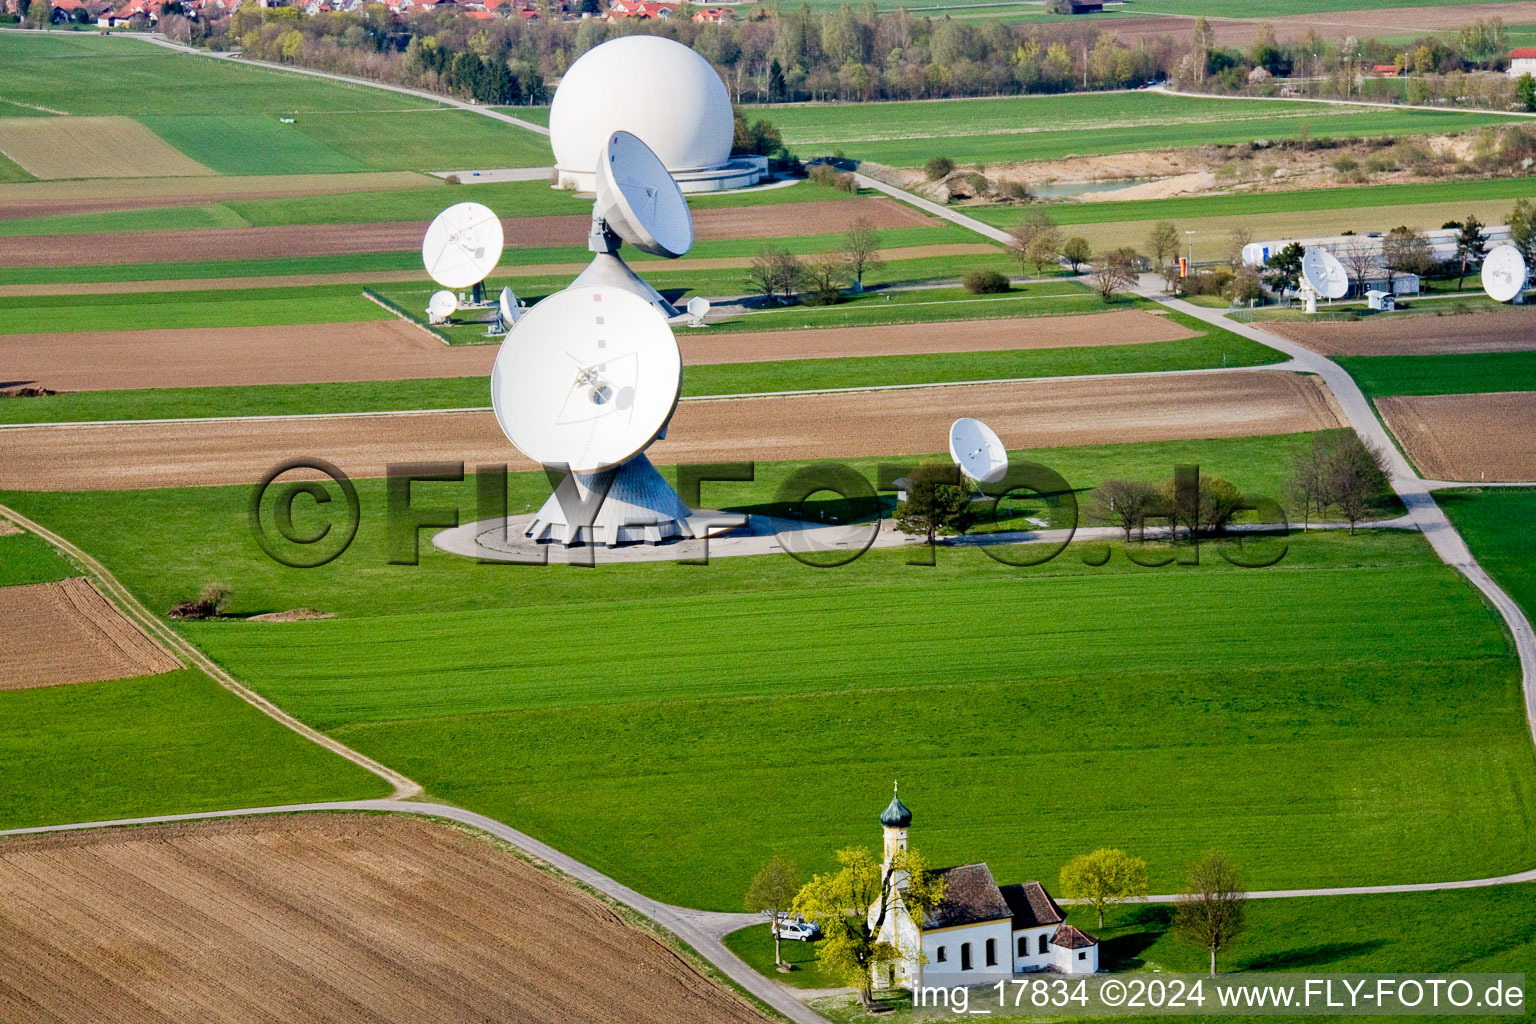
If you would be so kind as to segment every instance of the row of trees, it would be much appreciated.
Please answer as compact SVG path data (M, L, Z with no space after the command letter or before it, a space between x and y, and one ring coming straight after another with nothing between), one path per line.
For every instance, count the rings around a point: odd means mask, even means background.
M1405 58L1414 67L1451 71L1482 66L1502 54L1503 27L1495 21L1472 23L1450 44L1430 36L1406 50L1367 40L1324 41L1313 32L1296 43L1279 44L1267 27L1246 51L1215 46L1213 29L1201 18L1189 40L1172 36L1138 37L1129 44L1085 21L1043 25L914 17L907 10L877 11L873 4L816 14L806 4L790 11L758 7L751 16L728 24L694 24L687 4L670 21L561 20L545 0L541 19L472 20L453 10L430 10L397 19L381 5L305 16L294 8L245 7L233 17L203 23L177 22L176 34L221 50L238 44L254 56L425 88L460 92L500 103L509 94L499 65L518 83L516 102L545 102L545 82L558 78L581 54L612 37L637 31L667 35L691 46L717 68L737 102L904 99L1124 88L1171 77L1188 86L1216 90L1250 89L1255 68L1267 75L1297 72L1318 82L1334 75L1339 93L1354 92L1360 67ZM472 52L500 87L480 85L474 67L453 68L454 55ZM581 0L583 12L598 13L598 0ZM1476 92L1461 82L1458 98Z
M825 305L837 302L843 288L851 284L855 291L863 291L863 278L884 268L881 236L869 218L858 218L833 249L804 259L782 246L769 244L759 250L747 272L747 283L755 292L774 304L788 304L796 300L808 305Z
M797 914L820 925L824 936L817 949L817 966L826 974L858 990L863 1003L870 1006L875 973L921 953L880 937L883 927L900 909L917 919L943 902L947 885L917 850L904 850L884 863L865 847L851 847L836 851L837 871L816 875L802 884L800 872L790 860L776 855L764 864L754 878L744 898L747 910L767 913L774 938L775 964L784 967L776 922L780 914ZM1172 926L1175 937L1209 954L1211 975L1216 973L1217 955L1240 939L1246 927L1245 894L1235 865L1220 851L1209 851L1189 867L1183 892L1176 903ZM1107 908L1148 896L1147 862L1118 849L1102 849L1071 859L1060 871L1061 894L1094 908L1101 929Z

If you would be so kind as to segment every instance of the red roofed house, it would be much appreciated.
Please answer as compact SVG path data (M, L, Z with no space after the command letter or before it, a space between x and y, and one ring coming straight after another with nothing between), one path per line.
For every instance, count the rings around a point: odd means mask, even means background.
M51 0L49 19L52 24L64 24L71 20L76 11L84 7L84 0Z
M1371 70L1371 74L1384 77L1395 77L1400 73L1400 69L1394 64L1375 64Z
M672 16L675 10L674 4L659 0L613 0L609 8L607 16L609 20L628 18L647 19L651 18L668 19Z
M898 899L880 926L880 939L896 944L901 955L895 966L873 979L876 988L917 988L930 983L966 983L966 977L991 976L987 980L1049 970L1070 975L1096 974L1099 964L1097 940L1064 921L1066 914L1037 880L999 887L984 862L935 870L946 883L944 896L936 907L917 916L910 915ZM880 817L886 866L905 851L912 814L895 795ZM905 875L893 885L898 891L905 886Z
M1510 65L1508 73L1511 77L1519 77L1524 74L1531 74L1536 77L1536 48L1516 48L1511 53Z
M692 20L699 23L710 23L725 24L735 20L735 12L729 8L707 8L694 14Z

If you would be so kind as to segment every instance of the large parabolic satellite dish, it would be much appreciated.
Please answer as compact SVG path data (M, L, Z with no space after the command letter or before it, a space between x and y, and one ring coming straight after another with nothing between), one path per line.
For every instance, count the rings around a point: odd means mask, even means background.
M564 466L581 474L616 466L641 452L665 427L676 406L680 390L682 358L667 319L643 298L618 287L573 287L545 298L526 312L503 341L493 368L491 386L495 416L509 439L527 457L546 466Z
M1496 247L1486 255L1481 272L1481 282L1486 293L1497 302L1508 302L1523 291L1527 282L1528 268L1520 250L1512 245L1505 244Z
M645 252L668 258L680 257L690 249L693 241L693 230L690 211L680 189L658 157L637 136L618 130L606 142L597 170L596 207L599 216L621 238Z
M1008 464L1006 450L995 432L983 422L974 418L966 417L955 420L950 429L950 455L964 475L979 483L994 483L1000 481L1007 472Z
M1318 296L1329 299L1342 298L1349 290L1349 275L1338 259L1328 250L1317 247L1309 247L1305 250L1302 262L1302 279Z
M497 264L503 251L504 237L501 223L493 211L477 202L458 203L442 211L430 224L422 244L422 258L429 276L442 287L453 289L469 288L485 280Z

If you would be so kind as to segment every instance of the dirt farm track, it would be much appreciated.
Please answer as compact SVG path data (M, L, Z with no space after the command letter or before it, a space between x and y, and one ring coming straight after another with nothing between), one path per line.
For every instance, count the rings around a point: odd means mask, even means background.
M0 845L0 1016L7 1024L196 1022L200 1024L479 1024L483 1022L629 1024L761 1024L764 1018L723 987L707 980L661 942L627 924L605 906L555 877L462 832L412 819L328 814L5 839Z
M772 460L930 454L944 450L951 421L961 413L985 419L1011 448L1290 433L1340 427L1342 420L1330 394L1313 377L1274 369L976 385L873 392L681 402L667 436L647 451L655 463L751 459ZM507 464L517 470L537 469L509 445L489 410L472 412L33 427L0 430L8 455L0 464L0 489L33 490L127 489L256 482L279 463L300 454L324 457L355 477L382 476L388 462L442 460Z
M62 391L308 383L489 375L498 345L448 346L423 331L396 320L357 323L30 335L0 335L0 386L28 383ZM685 365L800 359L1091 346L1159 342L1190 337L1194 333L1167 319L1134 310L1072 316L773 332L740 333L694 332L678 336Z
M1428 478L1443 480L1509 482L1536 481L1536 392L1505 392L1486 394L1387 397L1376 400L1382 416L1420 472Z
M424 224L418 221L376 223L216 228L64 235L9 236L0 250L0 266L61 266L271 258L310 255L333 255L420 250ZM879 228L932 226L934 220L889 198L698 210L692 215L697 240L731 240L782 237L801 233L805 225L813 225L820 234L846 232L859 217L868 217ZM592 221L588 214L504 218L505 245L509 248L583 244Z

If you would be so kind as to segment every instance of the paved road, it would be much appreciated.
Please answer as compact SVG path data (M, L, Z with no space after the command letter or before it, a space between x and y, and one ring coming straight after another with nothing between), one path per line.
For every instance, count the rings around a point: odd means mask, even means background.
M891 185L861 173L854 173L855 180L862 187L873 189L937 217L966 228L990 239L1008 245L1014 240L1007 232L950 208Z
M315 812L381 812L420 815L467 824L509 843L604 894L636 910L680 938L740 986L797 1024L825 1024L824 1019L791 995L785 987L760 974L729 951L719 940L723 935L750 924L763 922L761 915L708 912L673 906L650 898L530 836L482 814L442 804L397 800L369 800L298 804L46 826L0 831L0 837L250 816Z

